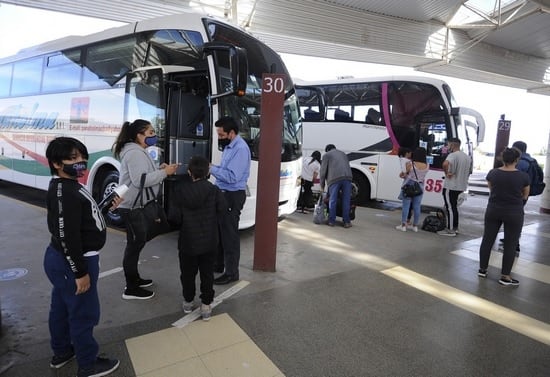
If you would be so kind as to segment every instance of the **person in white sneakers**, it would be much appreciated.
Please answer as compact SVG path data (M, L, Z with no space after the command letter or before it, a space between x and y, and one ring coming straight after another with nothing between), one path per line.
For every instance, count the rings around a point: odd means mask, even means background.
M188 170L191 180L181 183L176 189L174 210L177 214L177 222L181 224L178 241L180 276L184 300L183 305L183 311L188 314L193 310L196 287L195 283L197 273L200 273L201 309L201 315L204 320L209 320L211 313L211 306L214 296L214 266L219 240L218 225L219 219L228 208L223 194L219 188L208 181L209 169L209 161L200 156L194 156L189 161Z
M469 176L472 172L472 159L460 149L461 141L457 138L451 138L447 140L448 148L448 156L442 165L445 175L442 193L444 200L447 217L447 228L438 232L439 235L448 236L456 236L458 230L459 222L458 201L459 195L467 189Z
M422 147L418 147L413 151L412 160L406 163L405 170L402 175L404 179L404 185L414 182L418 182L422 188L424 185L424 180L429 170L429 166L426 161L426 149ZM421 207L421 203L423 195L423 190L421 193L413 197L409 197L402 193L402 213L401 224L396 227L397 230L403 231L407 231L407 223L409 216L409 211L411 207L413 210L413 222L411 230L418 233L418 226L420 219Z

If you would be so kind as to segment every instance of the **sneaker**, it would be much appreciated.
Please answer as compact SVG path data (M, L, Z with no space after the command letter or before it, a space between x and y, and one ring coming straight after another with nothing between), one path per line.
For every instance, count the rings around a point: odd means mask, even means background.
M209 305L201 304L201 306L200 310L202 318L204 321L208 321L210 319L212 310L211 305Z
M487 270L485 269L479 269L478 272L478 276L484 278L488 277L487 276Z
M412 228L411 228L413 232L418 232L418 227L416 226L412 226Z
M136 288L131 288L133 289L125 288L125 289L122 296L123 299L129 300L133 299L144 300L152 298L154 296L154 292L138 287Z
M102 357L97 357L96 361L92 367L86 368L79 368L78 370L77 377L99 377L108 375L119 367L120 362L116 359L110 359Z
M445 230L438 231L437 234L442 236L455 237L457 233L449 229L443 229Z
M350 223L344 223L343 227L346 228L351 228L352 226L352 224Z
M184 300L182 305L184 313L188 314L192 312L193 310L193 308L194 302L188 302Z
M406 232L407 228L405 227L407 226L400 225L396 226L396 229L403 232Z
M149 287L153 285L153 280L149 279L145 279L139 278L138 282L138 286L141 288L144 288Z
M499 284L506 286L512 285L513 286L519 286L519 281L515 279L509 278L505 278L501 277L499 280Z
M330 227L334 227L335 225L335 223L329 222L325 223Z
M51 360L50 364L50 368L57 369L61 368L72 360L75 356L74 349L71 349L71 350L61 355L54 355Z

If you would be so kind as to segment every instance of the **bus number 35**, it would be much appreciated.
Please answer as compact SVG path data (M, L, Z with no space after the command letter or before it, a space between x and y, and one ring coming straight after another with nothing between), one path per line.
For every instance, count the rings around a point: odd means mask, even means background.
M432 179L428 179L425 181L425 185L424 187L425 191L432 192L441 192L442 190L443 184L443 180L439 179L436 180Z

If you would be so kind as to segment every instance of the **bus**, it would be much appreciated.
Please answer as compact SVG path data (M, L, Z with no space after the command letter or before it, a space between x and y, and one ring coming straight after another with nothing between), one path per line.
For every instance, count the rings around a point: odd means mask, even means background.
M392 76L366 79L350 78L329 81L297 82L296 88L303 120L303 153L309 156L314 149L323 152L326 145L331 143L348 155L353 174L353 191L358 205L365 205L371 199L397 201L403 181L399 176L401 162L397 154L399 147L414 148L421 145L427 149L430 171L426 178L422 205L439 208L444 206L442 195L443 181L442 163L447 155L446 140L452 137L461 138L463 150L471 156L476 145L484 140L485 124L482 115L473 109L458 107L448 84L438 79L410 76Z
M165 182L165 205L169 213L172 188L186 171L189 157L200 154L216 164L222 159L214 124L221 116L232 116L241 123L240 134L250 147L252 161L246 201L239 225L241 229L254 225L255 219L259 143L261 119L262 73L286 74L280 173L279 216L294 212L300 188L302 134L299 107L292 80L281 58L270 48L243 30L219 19L191 12L180 14L145 20L81 37L68 37L23 50L17 54L0 60L0 179L41 189L47 189L50 176L45 150L47 143L55 137L66 135L78 138L88 147L90 154L88 174L82 181L98 201L110 193L118 182L120 163L113 157L111 149L123 122L141 118L153 123L160 141L148 150L157 163L181 163L181 168L175 178L169 177ZM111 223L120 224L120 216L115 212L108 215Z

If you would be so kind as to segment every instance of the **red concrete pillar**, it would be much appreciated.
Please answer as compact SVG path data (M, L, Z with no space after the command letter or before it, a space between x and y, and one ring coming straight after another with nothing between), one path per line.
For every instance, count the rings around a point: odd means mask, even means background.
M264 74L262 80L262 87L260 129L258 178L258 187L256 207L254 253L253 269L272 272L276 270L276 256L278 209L280 180L280 171L282 136L283 114L285 82L286 76L279 74Z

